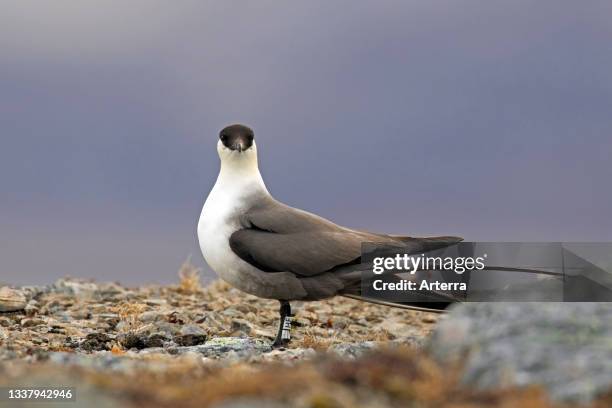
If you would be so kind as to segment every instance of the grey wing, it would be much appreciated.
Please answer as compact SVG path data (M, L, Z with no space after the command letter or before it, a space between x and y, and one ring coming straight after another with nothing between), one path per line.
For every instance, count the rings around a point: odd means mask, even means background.
M266 198L242 216L241 221L244 228L234 233L230 238L230 246L234 253L260 270L268 272L290 272L303 277L310 277L322 274L338 267L360 263L361 245L364 242L383 242L397 245L413 247L415 251L445 246L462 240L455 237L415 238L383 235L353 230L341 227L316 215L284 205L271 198Z
M312 276L322 273L340 265L358 261L360 257L362 239L353 234L340 232L316 231L297 233L282 234L254 229L243 229L232 234L230 241L230 247L239 257L263 271L270 272L277 272L286 271L302 276Z

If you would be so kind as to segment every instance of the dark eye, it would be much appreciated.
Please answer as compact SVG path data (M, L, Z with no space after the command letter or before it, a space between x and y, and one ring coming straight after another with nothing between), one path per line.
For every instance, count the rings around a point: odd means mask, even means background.
M222 134L220 137L220 138L222 141L226 141L228 138L229 137L225 134Z

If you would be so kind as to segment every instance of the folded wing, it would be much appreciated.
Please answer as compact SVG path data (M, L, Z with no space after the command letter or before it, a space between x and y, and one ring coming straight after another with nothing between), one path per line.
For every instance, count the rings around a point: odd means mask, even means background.
M230 247L237 256L261 270L268 272L290 272L302 277L312 277L346 265L359 263L361 255L361 243L366 242L387 243L409 248L415 252L430 250L454 244L462 240L458 237L445 237L417 238L379 234L354 230L342 227L313 214L293 208L269 198L262 201L243 215L241 221L244 228L231 235Z

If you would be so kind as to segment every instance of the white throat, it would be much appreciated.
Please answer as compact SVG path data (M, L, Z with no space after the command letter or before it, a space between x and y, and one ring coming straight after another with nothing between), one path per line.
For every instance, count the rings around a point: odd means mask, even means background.
M217 148L221 163L220 172L213 190L221 190L225 194L231 195L235 198L247 195L254 192L264 192L269 194L259 170L257 156L257 148L254 140L252 146L247 150L240 152L226 148L221 142L218 142Z

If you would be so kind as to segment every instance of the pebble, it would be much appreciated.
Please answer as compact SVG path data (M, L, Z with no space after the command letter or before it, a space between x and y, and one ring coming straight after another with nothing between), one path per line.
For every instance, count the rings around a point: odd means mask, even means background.
M161 333L154 333L147 337L144 341L144 348L157 348L162 347L167 343L171 342L171 338L166 335L167 334Z
M207 338L207 335L205 331L199 327L195 325L186 325L181 329L180 334L174 337L174 342L181 346L193 346L201 344L205 342Z
M143 313L139 316L139 320L144 323L148 323L158 321L164 321L166 317L162 314L156 311L152 310L153 311L147 311Z
M117 340L126 350L133 349L138 349L138 350L142 349L147 348L146 343L146 339L144 335L131 332L126 333L122 333L117 336Z
M23 318L20 323L22 327L32 327L42 325L46 324L45 323L45 321L41 319L31 318Z
M109 350L110 348L109 342L111 341L111 338L107 335L103 333L92 333L87 335L85 340L81 343L80 347L84 350L89 352L96 351Z
M231 324L231 328L233 332L236 332L241 333L245 335L249 335L252 331L253 330L251 325L247 320L241 319L233 319Z
M209 358L226 358L234 360L243 357L251 357L259 354L268 352L272 350L271 345L267 342L250 338L232 337L221 337L212 339L204 344L200 345L185 347L174 347L167 350L172 354L182 354L191 352L200 354Z
M27 300L25 294L19 290L10 288L5 286L5 287L0 288L0 312L10 312L22 310L27 306Z

